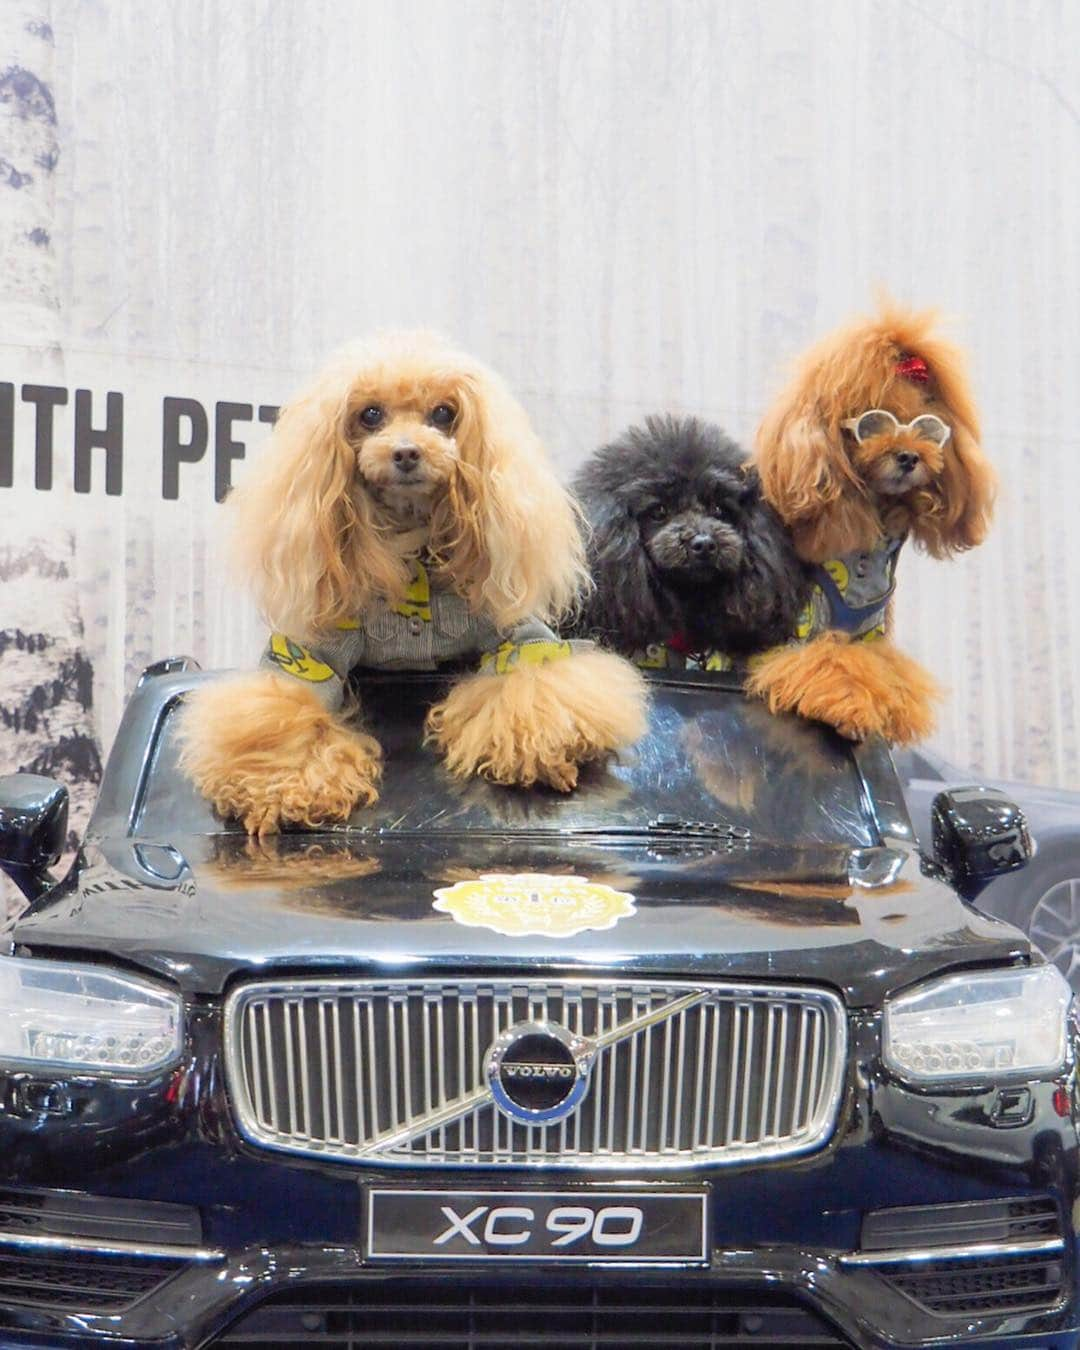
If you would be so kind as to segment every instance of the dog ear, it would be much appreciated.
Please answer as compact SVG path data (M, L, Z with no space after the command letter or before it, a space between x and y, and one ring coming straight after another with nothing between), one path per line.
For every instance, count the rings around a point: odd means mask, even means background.
M805 404L789 395L764 418L756 438L755 464L759 474L764 497L791 530L800 556L809 561L818 561L859 548L871 548L879 535L876 516L846 451L839 423L811 403Z
M914 539L926 552L937 558L944 558L982 543L989 529L996 492L996 473L983 454L971 429L962 422L953 420L951 437L945 448L942 469L931 484L919 493L911 528Z
M940 559L980 544L985 539L992 517L997 481L996 474L980 447L979 419L967 381L963 354L952 344L942 339L921 343L920 354L927 359L937 398L944 404L942 412L952 431L944 448L942 470L924 491L912 522L912 536L929 554Z
M533 614L554 620L571 611L588 582L578 513L573 500L557 479L526 414L499 376L478 365L462 363L457 389L458 418L454 429L460 457L444 502L437 509L433 520L432 541L456 587L478 611L487 611L501 630Z
M725 591L723 605L727 614L744 629L757 634L760 649L790 639L794 633L799 612L809 591L809 572L797 555L785 527L771 507L760 496L755 482L749 482L745 491L746 502L740 527L746 548L738 583Z
M274 428L268 449L245 481L229 498L228 509L233 516L234 554L239 567L253 586L261 612L272 628L296 638L312 637L360 614L374 595L402 592L408 580L403 564L386 547L372 526L365 495L351 492L356 468L355 450L344 435L350 377L347 362L326 371L310 389L284 407Z
M580 489L589 525L588 556L593 586L584 604L579 629L626 653L642 649L654 642L663 641L680 626L679 608L673 597L665 616L659 608L638 523L621 501L595 484L587 490L579 477Z

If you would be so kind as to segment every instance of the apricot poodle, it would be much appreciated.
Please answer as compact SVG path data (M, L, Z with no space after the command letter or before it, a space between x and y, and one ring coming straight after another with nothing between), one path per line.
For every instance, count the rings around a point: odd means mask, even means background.
M979 446L979 425L960 350L935 332L935 315L883 301L877 316L859 320L825 338L802 358L794 378L764 419L758 434L755 456L764 495L790 529L799 555L813 567L815 585L798 627L799 642L780 647L757 661L747 687L776 711L792 711L827 722L852 739L878 733L899 744L920 740L932 731L936 682L888 639L887 611L900 550L906 539L940 559L979 544L988 532L996 479Z
M427 734L454 776L482 775L501 784L573 789L581 763L603 758L639 737L644 728L644 683L629 663L588 643L561 641L552 626L573 607L587 580L578 517L570 497L558 482L523 410L498 375L429 333L401 333L349 346L281 414L266 455L231 501L241 563L273 632L258 672L205 685L189 696L182 718L182 767L222 816L238 818L251 834L270 835L286 822L307 825L343 820L378 798L382 747L363 730L347 684L352 668L435 669L481 658L428 713Z

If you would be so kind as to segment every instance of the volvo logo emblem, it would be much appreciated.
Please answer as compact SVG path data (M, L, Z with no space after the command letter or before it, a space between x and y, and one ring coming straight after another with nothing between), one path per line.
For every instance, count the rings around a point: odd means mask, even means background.
M595 1046L556 1023L518 1023L501 1034L489 1049L485 1061L486 1080L495 1102L502 1112L517 1122L531 1125L548 1124L565 1119L579 1105L587 1090Z

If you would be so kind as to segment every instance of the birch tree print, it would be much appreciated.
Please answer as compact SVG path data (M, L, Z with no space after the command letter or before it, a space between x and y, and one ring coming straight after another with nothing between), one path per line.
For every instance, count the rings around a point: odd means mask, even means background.
M71 794L70 845L83 830L101 774L101 759L92 721L92 669L83 649L83 627L73 561L73 537L63 526L63 503L49 493L44 506L17 495L0 480L0 513L0 773L26 771L52 776L67 784ZM62 333L54 233L55 174L61 151L53 87L54 51L51 5L9 2L0 8L0 50L8 53L8 64L0 72L0 254L0 329L54 367L61 356ZM0 442L7 436L7 458L11 458L13 388L6 409L0 406ZM8 911L19 902L10 884L0 901Z

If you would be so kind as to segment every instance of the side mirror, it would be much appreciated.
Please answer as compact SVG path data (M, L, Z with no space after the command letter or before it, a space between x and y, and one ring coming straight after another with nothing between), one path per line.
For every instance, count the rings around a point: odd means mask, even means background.
M68 792L66 787L49 778L32 774L18 773L0 777L0 865L31 898L40 893L48 879L42 874L59 859L67 836Z
M1001 792L985 787L964 787L941 792L934 798L931 813L934 856L964 899L973 900L988 883L998 876L1025 866L1032 856L1033 848L1025 817L1019 807Z

